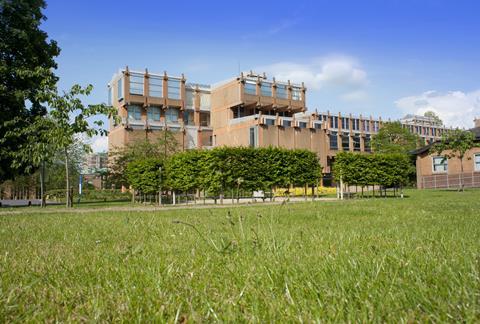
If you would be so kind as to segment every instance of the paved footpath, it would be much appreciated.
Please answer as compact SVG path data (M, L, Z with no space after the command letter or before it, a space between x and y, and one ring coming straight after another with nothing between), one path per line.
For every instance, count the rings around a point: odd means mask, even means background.
M287 199L277 197L275 201L268 201L262 202L261 200L253 201L242 201L238 204L230 199L224 199L224 205L220 204L218 200L216 205L213 200L207 200L204 205L203 200L199 200L196 204L192 202L188 204L181 204L164 206L148 205L120 206L111 206L113 207L103 206L94 208L84 207L74 207L70 209L59 207L42 209L38 207L25 207L0 210L0 215L11 215L32 213L39 214L66 213L87 213L103 211L117 212L115 211L123 212L127 211L132 212L157 212L182 209L198 209L246 207L275 205L312 202L312 199L305 200L304 198L298 197ZM335 198L317 198L313 201L324 201L331 202L340 201Z

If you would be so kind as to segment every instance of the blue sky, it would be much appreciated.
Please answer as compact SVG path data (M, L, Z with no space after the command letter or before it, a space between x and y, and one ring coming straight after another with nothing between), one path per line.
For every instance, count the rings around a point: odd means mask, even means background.
M133 69L148 69L152 72L168 72L175 75L184 73L190 82L214 83L251 69L284 79L305 82L308 88L307 105L310 111L317 110L398 118L407 113L422 113L427 110L435 110L448 126L471 127L475 116L480 117L480 2L476 1L401 0L395 1L236 1L73 1L47 0L46 20L41 27L58 43L62 50L57 60L61 88L66 88L75 83L94 85L95 91L88 101L92 103L107 101L106 85L115 71L127 65ZM105 139L94 139L94 150L102 150L106 144Z

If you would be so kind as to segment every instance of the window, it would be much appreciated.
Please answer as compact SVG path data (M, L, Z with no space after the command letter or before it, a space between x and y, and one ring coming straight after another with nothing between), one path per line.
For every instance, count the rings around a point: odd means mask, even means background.
M130 107L129 105L127 109L128 115L128 120L141 120L141 108L140 106L132 105Z
M275 125L275 121L276 120L272 119L269 118L265 120L265 124L268 126L272 126Z
M174 108L168 108L165 113L165 117L167 122L173 123L177 123L178 121L179 112L178 109Z
M330 128L334 128L334 129L338 128L338 117L334 116L330 117Z
M123 100L123 79L119 79L117 82L117 95L119 102L122 98Z
M157 76L150 76L149 79L149 95L153 97L163 97L163 77Z
M210 125L210 114L208 113L200 112L200 125L205 127L209 127Z
M255 127L250 127L249 132L249 143L250 147L256 147L257 145L257 128Z
M370 135L366 135L364 139L364 148L365 152L371 152L371 137Z
M200 93L200 108L203 110L210 110L211 102L211 98L210 94L202 93Z
M152 107L147 108L147 116L149 121L160 121L160 111L161 111L160 107L150 106Z
M180 99L181 97L181 84L180 80L174 79L168 79L168 98L173 99Z
M353 130L357 130L356 131L360 130L359 123L359 119L354 119L353 118L352 123Z
M447 172L448 168L448 160L442 156L438 156L436 157L432 157L433 165L433 172Z
M292 100L296 100L298 101L302 100L302 96L301 89L296 87L292 87Z
M252 81L246 81L244 88L245 94L256 95L256 83Z
M109 85L108 88L108 99L107 103L110 107L112 104L112 89Z
M185 126L186 125L194 125L194 111L190 110L185 110L184 113L184 118L183 118Z
M350 137L348 133L344 133L343 135L342 133L342 149L345 151L349 151L350 147Z
M245 116L245 108L241 106L237 106L236 108L232 108L233 110L233 118L240 118Z
M291 127L291 121L289 120L283 120L282 122L282 126L285 127Z
M306 128L307 127L307 123L305 122L300 122L298 124L300 129L301 128Z
M373 132L378 132L379 128L379 123L378 121L374 121L373 124Z
M480 152L479 154L475 154L474 157L474 170L476 171L480 171Z
M342 128L344 130L349 130L349 119L347 118L341 118Z
M338 150L338 139L337 132L331 132L330 137L329 135L330 139L329 143L330 145L330 150Z
M144 76L139 74L130 74L130 94L139 95L143 95L144 87Z
M367 120L363 120L363 129L365 132L369 132L370 130L370 122Z
M284 99L288 99L287 85L277 85L276 92L276 94L277 98Z
M267 83L263 82L261 85L261 94L262 96L266 96L271 97L272 95L272 85L271 83Z
M354 151L360 151L360 134L356 133L353 137L353 141Z

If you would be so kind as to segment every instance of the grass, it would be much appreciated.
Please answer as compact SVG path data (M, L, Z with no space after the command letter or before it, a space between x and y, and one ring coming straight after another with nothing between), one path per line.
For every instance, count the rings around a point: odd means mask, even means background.
M419 321L444 322L480 322L480 191L468 191L464 193L441 191L410 191L407 199L379 199L336 202L313 202L268 206L257 205L222 209L183 209L159 211L97 211L90 213L67 212L43 213L26 209L19 215L4 214L0 216L0 322L75 321L155 321L159 322L210 321L264 321L398 322Z

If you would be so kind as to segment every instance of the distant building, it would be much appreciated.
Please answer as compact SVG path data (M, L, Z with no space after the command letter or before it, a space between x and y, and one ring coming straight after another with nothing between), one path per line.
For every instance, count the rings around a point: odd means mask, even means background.
M437 154L429 151L432 145L430 144L415 151L416 156L417 186L420 189L456 188L460 186L461 173L461 167L460 160L456 158L446 160ZM466 152L463 165L464 171L464 185L466 188L473 187L480 187L480 147L474 147ZM475 134L476 141L480 144L480 119L474 119L475 127L470 130Z
M82 172L84 174L93 174L107 170L108 157L108 153L90 153L92 154L87 154L83 165Z
M121 123L115 124L111 122L109 136L109 149L124 146L130 143L146 139L155 140L162 136L161 130L168 129L175 135L182 150L195 148L200 149L221 146L281 147L291 149L307 149L317 153L326 175L331 172L331 166L337 152L343 151L362 152L371 152L370 143L372 136L378 132L383 122L381 118L315 112L307 113L306 88L303 83L297 84L284 80L268 79L265 74L243 73L228 80L210 86L197 83L189 83L185 76L171 76L166 73L156 74L148 72L132 71L127 67L114 75L109 85L109 102L118 109ZM445 130L443 126L431 121L426 117L408 115L400 121L403 125L429 142L439 138Z

